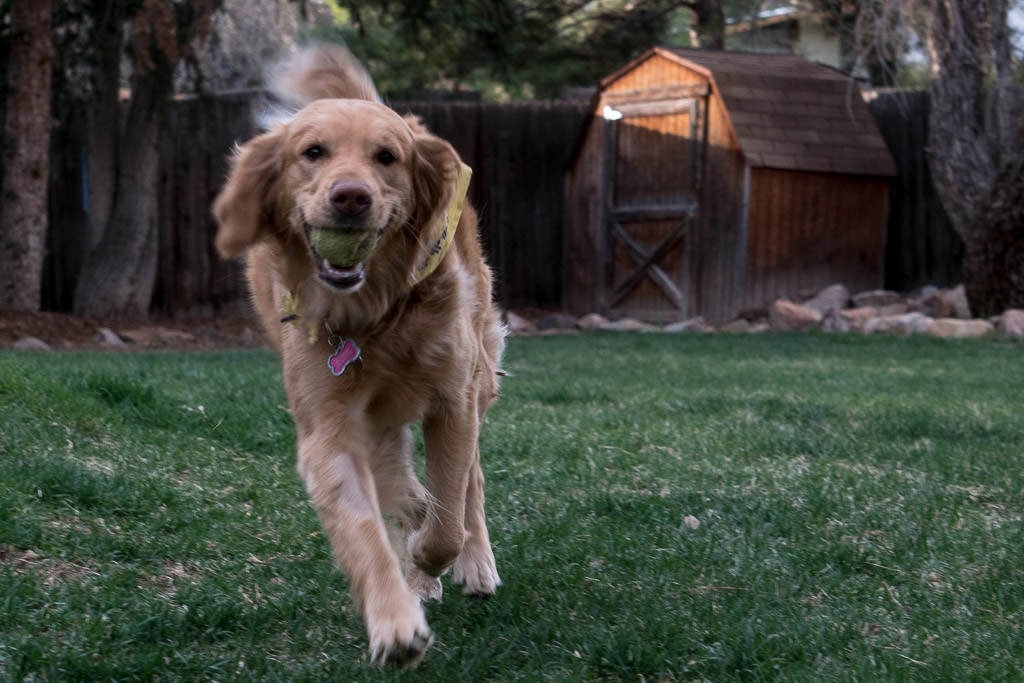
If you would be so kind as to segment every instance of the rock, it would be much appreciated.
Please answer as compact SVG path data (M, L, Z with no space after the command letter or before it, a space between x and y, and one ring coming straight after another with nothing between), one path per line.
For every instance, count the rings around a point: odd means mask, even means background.
M877 308L869 307L861 307L857 308L847 309L839 312L840 315L847 320L852 330L862 330L867 321L878 316Z
M506 311L506 323L511 334L530 334L537 331L537 327L529 320L511 311Z
M152 344L156 338L151 328L135 328L137 329L121 330L118 334L121 339L135 344L148 345Z
M880 317L898 316L909 312L909 306L903 302L899 302L890 304L879 307L876 314Z
M633 332L639 331L644 332L659 331L658 327L630 318L625 318L612 322L608 322L600 328L602 331Z
M917 302L916 309L930 317L937 318L943 318L954 317L956 313L955 307L950 302L943 298L940 292L936 292Z
M240 337L244 346L251 346L255 345L261 341L261 335L249 327L245 327L241 332Z
M145 326L138 328L120 331L119 336L124 340L144 346L158 346L169 344L191 343L196 341L196 337L191 333L164 327L152 326Z
M536 328L541 331L554 330L567 330L576 328L576 317L563 313L553 313L544 316L535 322Z
M1002 335L1020 338L1024 338L1024 310L1018 309L1009 309L996 319L995 329Z
M691 530L695 530L699 529L701 525L700 520L696 517L692 515L685 515L683 519L682 525L686 528Z
M163 327L158 327L154 330L158 339L161 343L176 342L192 343L196 341L196 337L192 333L181 330Z
M930 285L925 285L911 293L911 297L921 300L926 300L941 292L938 287L928 284Z
M751 323L743 318L738 318L720 326L719 331L727 333L737 333L741 334L750 332L751 328Z
M849 290L841 284L836 284L824 289L811 299L803 303L803 305L813 309L824 315L829 311L840 311L846 308L850 298Z
M953 309L953 313L956 318L967 319L971 319L971 313L964 286L962 284L952 289L941 291L940 296L944 303Z
M580 329L589 331L598 330L609 322L605 317L595 313L589 313L579 318L576 322L576 324Z
M109 328L105 327L98 328L96 337L100 344L108 346L122 347L126 346L125 341L113 331Z
M19 338L14 344L13 347L14 350L25 351L48 351L52 349L46 342L36 337L30 336Z
M964 320L956 318L931 319L924 331L931 336L943 338L979 338L994 333L996 327L987 320L974 319Z
M773 330L784 331L791 331L806 330L816 326L821 322L822 314L816 310L781 298L772 305L769 316L769 324Z
M911 334L925 332L932 319L918 312L912 312L899 315L877 317L867 321L862 329L865 334L884 334L896 336L906 336Z
M665 326L663 330L668 333L709 333L714 331L714 328L710 325L700 316L688 320L672 323Z
M842 315L840 311L831 307L824 314L821 323L821 328L824 332L831 333L844 333L849 332L852 327L850 319Z
M879 308L900 302L903 299L899 293L889 290L872 290L861 292L853 295L852 299L855 307L870 307Z

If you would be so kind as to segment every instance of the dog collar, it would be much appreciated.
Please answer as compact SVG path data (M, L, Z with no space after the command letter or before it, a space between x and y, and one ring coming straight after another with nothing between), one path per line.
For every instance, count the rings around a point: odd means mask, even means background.
M465 205L466 197L472 173L472 169L464 163L460 162L460 169L452 197L439 220L433 225L427 235L425 242L429 247L425 256L418 263L411 274L409 280L410 286L415 286L431 275L443 259L453 239Z
M362 359L362 350L354 339L341 337L334 333L325 319L323 325L327 332L327 342L334 349L327 357L327 366L332 374L336 377L342 376L350 365ZM281 304L281 324L296 323L302 318L298 296L291 292L285 292ZM319 339L319 324L315 321L307 321L307 340L310 345L316 344Z

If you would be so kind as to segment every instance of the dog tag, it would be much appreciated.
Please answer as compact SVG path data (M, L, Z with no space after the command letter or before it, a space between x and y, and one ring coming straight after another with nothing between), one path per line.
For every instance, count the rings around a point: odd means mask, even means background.
M329 356L327 364L333 375L337 377L342 375L352 363L361 358L361 350L354 340L350 339L342 339L337 345L333 353Z

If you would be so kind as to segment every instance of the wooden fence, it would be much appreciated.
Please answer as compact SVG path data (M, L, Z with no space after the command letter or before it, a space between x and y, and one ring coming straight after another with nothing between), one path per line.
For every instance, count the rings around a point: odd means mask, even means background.
M564 177L575 143L588 112L587 103L582 101L503 103L414 103L393 105L401 113L414 112L436 133L450 142L474 170L470 199L480 212L483 241L496 276L496 295L505 306L555 308L562 304L564 235Z
M561 304L562 270L563 177L572 146L587 110L582 101L499 104L461 102L394 103L396 111L416 114L435 132L451 142L474 171L470 195L481 216L482 237L496 275L496 294L506 306L555 308ZM159 264L152 310L165 314L209 314L246 297L238 264L220 262L212 246L215 229L209 209L222 183L232 147L252 135L251 113L258 97L253 93L234 93L211 98L177 99L160 146L161 167L159 187ZM60 217L53 225L44 285L46 309L69 311L83 246L77 238L87 220L80 190L66 187L70 177L77 186L83 174L81 131L64 131L54 148L56 159L50 215Z
M497 277L496 294L507 307L559 308L562 302L564 251L564 174L589 108L584 100L503 104L465 102L395 103L397 111L417 113L432 130L451 142L474 170L471 198L480 211L482 235ZM178 315L211 313L237 304L246 296L238 264L220 261L211 247L215 230L209 208L223 180L231 147L251 135L252 92L206 98L177 100L167 132L161 139L161 168L159 184L159 265L153 303L153 312ZM946 285L958 280L962 249L932 190L923 150L926 137L927 98L919 94L882 94L870 104L899 167L900 177L894 181L885 266L887 287L906 289L928 283ZM51 178L51 228L43 287L46 310L69 310L84 247L81 236L88 219L81 186L85 164L83 131L73 126L55 132Z
M884 262L885 287L899 291L905 291L927 284L943 286L960 282L963 253L963 242L953 229L934 189L926 157L929 101L927 92L883 91L869 102L869 107L896 163L898 176L890 184L890 206Z

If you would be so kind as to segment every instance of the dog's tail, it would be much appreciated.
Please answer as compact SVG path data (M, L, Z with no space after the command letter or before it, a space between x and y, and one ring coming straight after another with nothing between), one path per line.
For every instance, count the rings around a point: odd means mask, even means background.
M286 122L297 111L314 100L329 98L341 98L360 99L380 102L381 98L367 70L345 47L337 44L317 43L306 47L285 58L272 67L267 78L268 89L266 105L258 116L258 124L263 130L268 130L278 123Z

